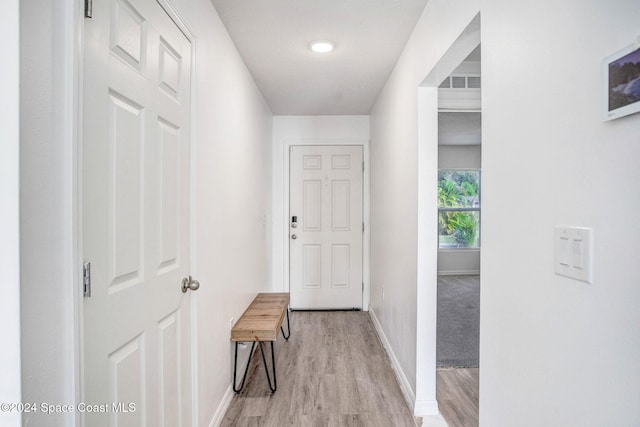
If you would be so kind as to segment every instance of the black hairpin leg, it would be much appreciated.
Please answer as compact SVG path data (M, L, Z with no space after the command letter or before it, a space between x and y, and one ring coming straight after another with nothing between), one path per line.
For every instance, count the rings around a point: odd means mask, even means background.
M286 336L283 327L282 325L281 328L281 329L283 337L287 340L289 339L291 333L290 329L289 316L289 311L288 308L286 313L287 321L288 333Z
M237 362L238 346L238 342L236 342L235 345L234 366L234 370L233 387L234 392L239 393L243 389L249 368L254 349L255 345L255 342L252 343L252 345L244 374L239 388L236 387L236 382ZM264 359L264 354L263 357Z
M266 360L263 348L262 342L259 342L263 363L264 365L269 387L272 393L273 393L277 390L276 373L275 361L274 352L274 343L275 342L271 341L271 356L272 360L273 382L273 387L272 385Z

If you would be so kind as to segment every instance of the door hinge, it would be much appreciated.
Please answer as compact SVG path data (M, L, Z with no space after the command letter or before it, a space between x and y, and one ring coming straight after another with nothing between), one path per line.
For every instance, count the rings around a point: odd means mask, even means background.
M363 160L362 166L362 170L364 173L365 169L365 163Z
M91 297L91 263L89 262L84 262L83 267L83 296L89 298L87 297Z
M365 230L365 224L363 221L362 226L362 231L364 234Z
M85 18L92 18L92 4L93 0L85 0L84 15Z

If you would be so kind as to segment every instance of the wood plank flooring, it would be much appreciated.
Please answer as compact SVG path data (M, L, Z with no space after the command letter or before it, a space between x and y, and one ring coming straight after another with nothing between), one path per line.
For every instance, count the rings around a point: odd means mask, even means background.
M416 422L404 399L397 383L388 358L377 336L368 314L363 312L291 312L291 338L286 343L280 335L276 345L276 364L278 388L274 394L269 391L260 355L255 353L244 390L235 396L225 416L222 426L382 426L399 426L416 427Z
M437 382L436 393L439 410L443 417L447 422L450 427L478 427L479 401L479 368L443 368L437 370Z

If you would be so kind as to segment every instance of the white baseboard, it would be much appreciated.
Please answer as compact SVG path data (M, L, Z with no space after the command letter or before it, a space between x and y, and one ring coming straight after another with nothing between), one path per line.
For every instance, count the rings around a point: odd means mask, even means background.
M425 415L420 417L422 422L421 427L448 427L448 423L446 421L442 416L438 414L439 415Z
M447 271L438 271L438 275L446 276L449 275L480 275L480 270L449 270Z
M233 391L230 384L224 395L222 400L219 405L210 423L209 422L209 427L218 427L220 426L229 407L233 399L235 393Z
M416 401L414 409L414 415L419 416L429 416L440 415L437 400L424 400L422 401Z
M377 318L374 310L370 306L369 313L377 333L390 360L395 375L406 402L413 412L415 404L416 404L415 393L410 384L388 340L384 332L380 323Z

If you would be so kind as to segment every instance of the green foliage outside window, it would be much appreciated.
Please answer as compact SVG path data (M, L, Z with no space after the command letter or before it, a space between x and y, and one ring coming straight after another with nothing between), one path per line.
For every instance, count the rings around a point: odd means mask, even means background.
M479 239L480 177L480 172L476 170L444 170L439 172L438 200L439 214L439 247L443 248L452 247L479 247Z

